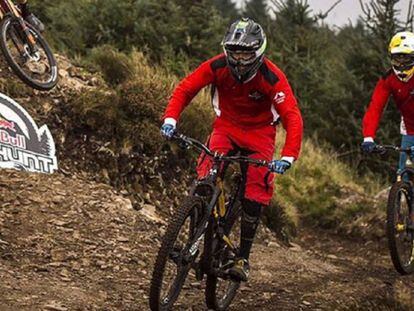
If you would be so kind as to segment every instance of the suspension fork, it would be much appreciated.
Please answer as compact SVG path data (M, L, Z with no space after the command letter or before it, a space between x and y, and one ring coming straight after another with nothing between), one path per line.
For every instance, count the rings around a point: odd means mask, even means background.
M32 53L36 53L38 50L36 44L36 40L32 33L31 34L30 30L25 21L20 15L18 18L18 20L20 25L22 29L23 33L27 39L27 42L29 46Z
M5 0L5 4L6 4L9 10L11 15L15 18L16 18L19 23L19 24L24 35L27 39L28 44L30 48L33 53L37 52L36 44L36 40L30 31L30 30L20 12L17 8L11 1L7 0Z
M197 221L198 224L196 228L193 236L191 240L187 245L184 251L185 254L190 253L190 257L191 256L196 253L193 251L198 248L198 246L204 235L210 222L211 215L213 214L217 201L220 196L221 192L220 188L216 187L211 197L211 199L207 206L203 207L202 215L201 220ZM191 192L193 195L197 190L193 188ZM212 185L207 185L210 186Z

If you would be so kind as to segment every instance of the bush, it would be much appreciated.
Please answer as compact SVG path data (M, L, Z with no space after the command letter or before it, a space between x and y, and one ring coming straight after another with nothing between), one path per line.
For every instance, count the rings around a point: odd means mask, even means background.
M188 62L192 65L219 52L221 40L228 22L217 11L211 0L191 1L149 0L145 1L135 0L128 1L108 0L79 0L55 1L46 5L41 0L33 0L32 6L44 20L50 30L49 32L56 47L67 52L71 55L81 54L85 55L93 48L103 45L111 45L124 52L128 52L137 47L143 52L147 52L150 59L159 63L168 60L172 70L182 72Z
M135 69L130 58L125 54L117 51L111 46L106 45L98 47L92 50L88 58L88 60L98 67L99 71L103 74L103 77L109 84L114 86L122 83L131 78L134 74Z
M285 208L285 215L291 215L291 224L299 225L299 219L314 225L329 227L352 222L356 215L363 213L366 207L373 206L372 195L380 190L381 184L368 178L360 178L345 164L337 160L335 154L329 151L329 148L325 145L318 146L318 139L304 139L302 151L300 158L286 175L277 176L275 183L275 199L276 207ZM284 141L284 135L279 132L277 144L278 148L277 155ZM348 200L351 196L353 200Z

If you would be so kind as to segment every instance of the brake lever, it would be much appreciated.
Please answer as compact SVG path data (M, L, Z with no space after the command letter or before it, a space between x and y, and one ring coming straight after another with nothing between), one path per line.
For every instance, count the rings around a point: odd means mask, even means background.
M378 145L377 145L374 150L374 154L375 153L382 155L386 154L387 151L385 147Z
M180 141L178 144L179 148L184 149L182 150L186 150L190 149L190 144L184 141Z

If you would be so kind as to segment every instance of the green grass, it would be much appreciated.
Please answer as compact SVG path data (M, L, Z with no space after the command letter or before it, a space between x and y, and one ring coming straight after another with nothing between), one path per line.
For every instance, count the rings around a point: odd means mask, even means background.
M284 176L277 176L275 183L275 197L271 208L283 209L278 214L285 214L289 220L287 224L296 227L300 225L302 221L312 225L324 227L336 227L343 224L348 226L359 217L369 213L373 210L379 213L383 212L373 209L377 203L372 197L382 188L381 184L367 177L361 178L345 164L339 161L327 146L318 146L314 139L305 139L300 158ZM284 141L284 134L278 136L276 158Z

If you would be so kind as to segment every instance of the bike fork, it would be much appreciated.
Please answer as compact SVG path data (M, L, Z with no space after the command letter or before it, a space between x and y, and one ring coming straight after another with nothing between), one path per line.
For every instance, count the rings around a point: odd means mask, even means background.
M36 41L25 21L23 18L24 17L18 17L18 21L23 32L24 37L28 38L27 39L27 42L30 49L30 55L35 54L39 51L37 47Z

